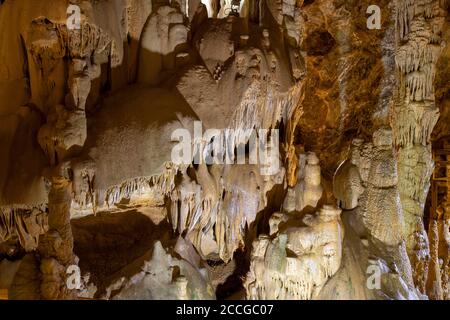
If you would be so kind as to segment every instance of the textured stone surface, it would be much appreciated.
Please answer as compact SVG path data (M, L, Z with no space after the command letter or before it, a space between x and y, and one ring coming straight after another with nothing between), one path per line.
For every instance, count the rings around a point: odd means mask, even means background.
M440 190L438 203L429 204L430 176L444 172L432 155L450 135L449 82L450 66L448 0L380 0L381 28L367 28L369 0L238 0L101 0L8 0L0 2L0 162L0 290L7 289L11 299L210 299L219 298L286 299L449 299L450 268L448 200ZM191 137L183 164L174 160L177 131ZM70 28L68 5L80 8L79 28ZM224 151L211 162L197 160L218 146ZM379 271L379 286L374 289L368 284L370 271ZM256 152L249 131L258 137L259 162L249 164ZM72 268L80 269L78 288L70 286ZM203 135L207 129L215 129L214 139Z

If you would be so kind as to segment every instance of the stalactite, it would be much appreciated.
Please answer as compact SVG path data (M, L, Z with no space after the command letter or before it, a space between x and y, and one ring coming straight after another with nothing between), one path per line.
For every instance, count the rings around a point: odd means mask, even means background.
M210 232L213 225L218 247L219 255L224 261L229 261L233 253L244 240L245 225L252 223L256 217L257 212L266 206L263 201L249 197L245 194L245 191L225 190L214 199L208 197L204 198L200 185L192 184L189 186L183 185L176 189L171 196L171 219L173 228L178 230L179 233L187 232L188 234L193 232L198 234L193 236L197 246L201 248L201 238L206 234Z
M64 169L61 176L55 174L52 178L51 188L49 194L48 215L49 228L47 232L41 236L38 249L40 256L40 269L42 276L40 295L42 299L73 299L75 296L74 288L67 286L67 268L71 265L76 265L77 261L73 251L73 237L70 222L71 190L71 182L67 178L67 173Z

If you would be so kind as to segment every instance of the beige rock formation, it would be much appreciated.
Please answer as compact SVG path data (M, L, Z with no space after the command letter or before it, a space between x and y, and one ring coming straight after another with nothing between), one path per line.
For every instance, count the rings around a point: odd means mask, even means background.
M429 188L429 179L432 173L433 163L431 155L430 136L439 117L439 111L435 104L434 89L435 67L443 46L441 32L446 13L439 1L398 1L398 40L396 56L396 61L398 76L398 83L394 113L395 119L393 125L396 135L396 145L399 149L398 159L399 175L399 187L402 207L405 215L404 232L409 256L412 262L415 283L424 294L429 261L429 245L422 219L424 214L423 209Z
M250 270L246 278L244 285L246 289L247 298L252 300L265 299L311 299L316 297L328 279L336 273L340 266L342 254L342 244L344 233L340 220L340 210L326 205L315 215L307 216L302 220L306 226L291 228L281 231L272 239L267 236L260 236L253 244L252 256Z
M0 290L7 290L9 299L221 299L450 299L450 235L449 226L450 150L440 143L450 136L448 87L449 83L449 1L429 0L380 1L381 28L367 29L366 8L374 4L367 0L355 1L305 0L0 0L0 250Z
M157 242L154 247L151 260L146 262L142 268L142 271L129 279L121 278L108 289L106 298L110 298L122 300L146 299L149 300L189 300L196 299L200 300L213 299L214 295L210 286L202 273L187 261L175 258L165 251L160 242ZM111 296L113 290L119 291L119 294Z

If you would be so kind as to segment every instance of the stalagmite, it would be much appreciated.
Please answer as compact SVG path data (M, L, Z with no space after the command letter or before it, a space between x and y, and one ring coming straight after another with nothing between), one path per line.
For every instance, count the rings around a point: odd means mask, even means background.
M336 273L340 266L342 254L342 243L344 235L340 219L341 210L328 206L324 206L314 215L304 217L303 222L307 226L280 230L272 240L266 236L262 236L254 242L250 269L244 284L248 299L295 299L308 300L314 298L319 292L328 279Z
M18 238L21 247L28 252L35 250L37 248L39 236L48 230L48 218L45 205L40 207L30 208L0 208L0 242L5 242L16 237Z

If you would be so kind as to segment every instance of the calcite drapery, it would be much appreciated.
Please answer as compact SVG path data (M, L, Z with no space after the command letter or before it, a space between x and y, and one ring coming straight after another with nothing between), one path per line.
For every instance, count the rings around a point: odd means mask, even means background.
M400 231L405 221L400 201L397 166L394 154L392 131L387 128L382 128L374 132L372 142L365 142L361 139L354 139L349 153L349 157L338 169L335 175L334 184L335 195L347 215L345 224L347 232L351 234L351 238L346 241L347 250L357 250L360 259L358 267L363 270L367 283L363 285L362 290L366 294L376 297L389 297L393 299L421 299L422 295L415 290L414 285L411 266L407 254L404 237ZM379 287L371 285L371 270L378 272ZM358 274L358 268L352 270L352 273ZM356 275L349 274L350 279ZM337 282L335 286L344 285Z
M314 153L311 153L306 155L300 155L299 162L297 180L297 184L295 188L288 188L288 194L283 205L283 209L288 212L295 211L301 212L305 207L309 206L313 208L317 206L318 202L322 196L323 190L321 183L321 173L319 164L319 160Z

